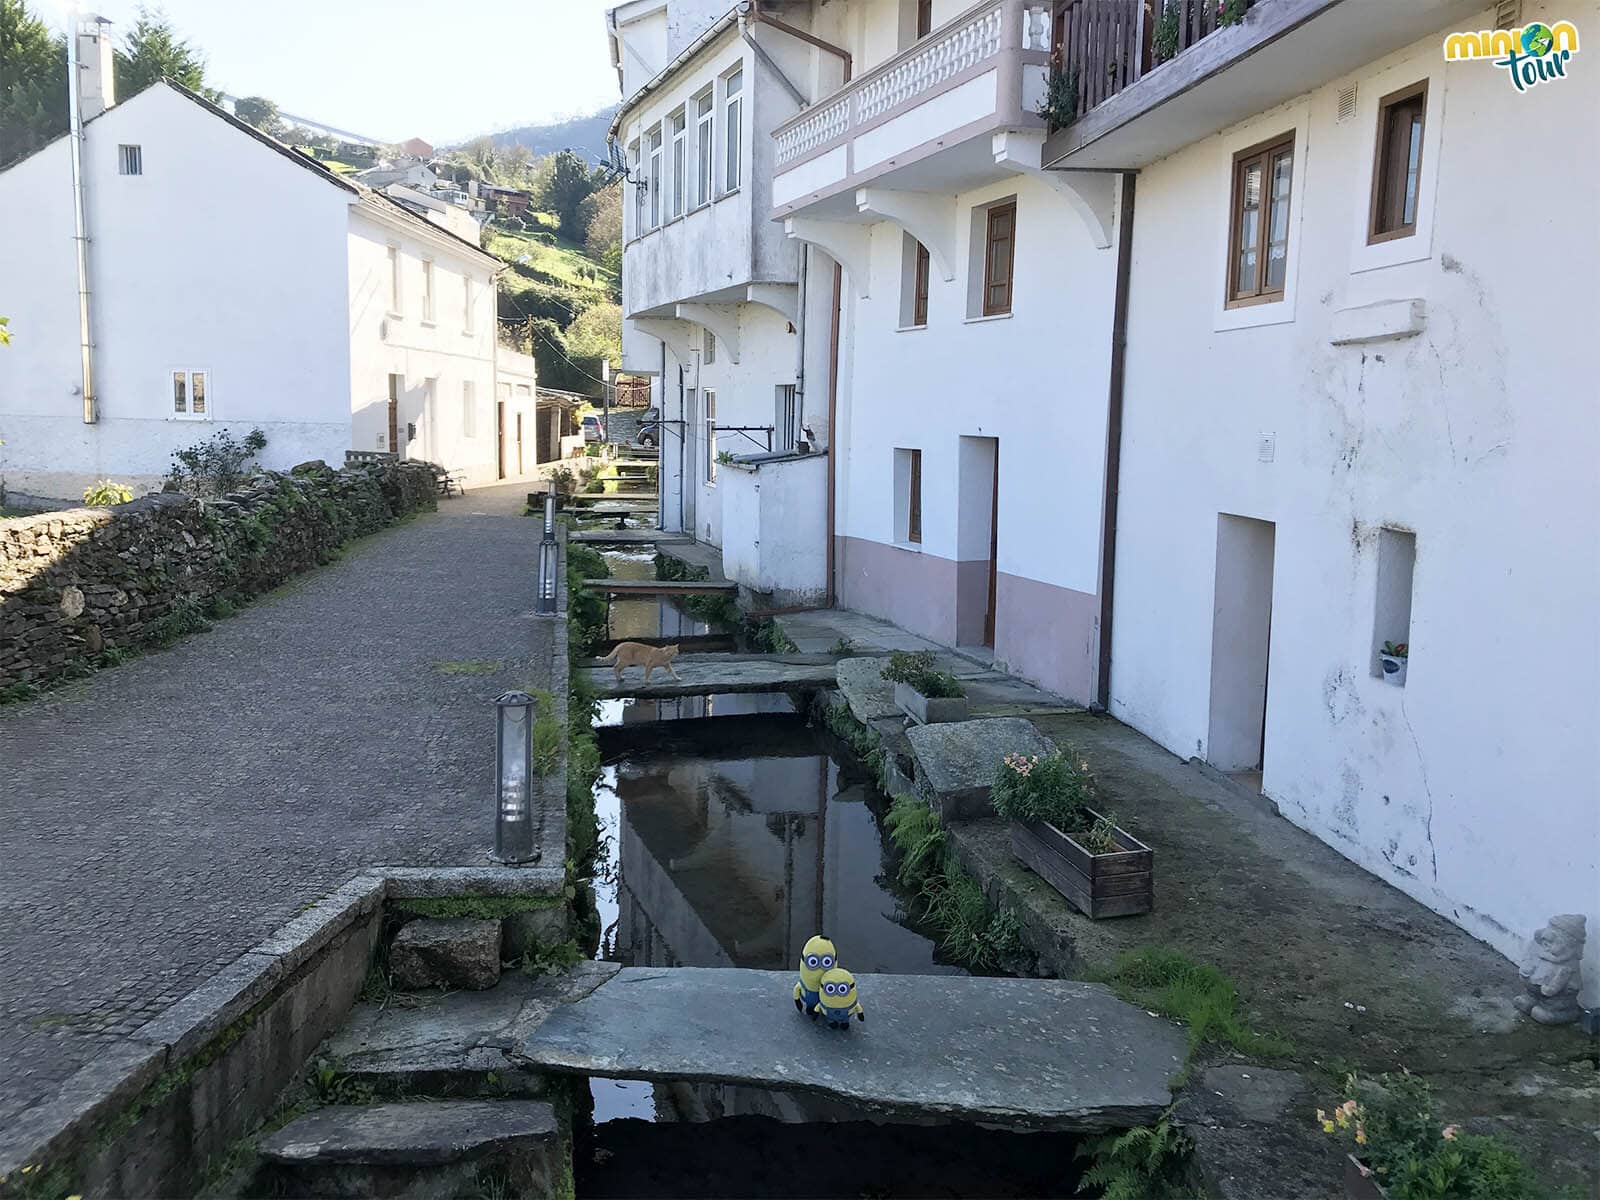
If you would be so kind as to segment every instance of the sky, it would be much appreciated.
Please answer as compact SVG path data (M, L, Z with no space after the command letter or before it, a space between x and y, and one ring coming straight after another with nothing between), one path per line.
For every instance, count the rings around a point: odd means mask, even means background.
M381 141L399 141L416 135L439 146L508 127L590 113L619 99L617 78L610 64L603 15L615 0L254 0L160 0L159 6L185 40L204 54L208 84L234 96L262 95L276 102L282 110ZM140 0L81 0L81 7L110 19L118 42L136 20ZM66 0L28 0L29 8L64 29Z

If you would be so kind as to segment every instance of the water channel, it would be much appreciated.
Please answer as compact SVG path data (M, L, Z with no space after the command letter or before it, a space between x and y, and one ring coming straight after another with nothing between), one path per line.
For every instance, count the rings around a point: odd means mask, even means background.
M787 696L703 696L672 701L606 701L599 718L603 774L595 795L605 843L597 897L603 933L598 956L633 966L698 966L793 970L806 940L820 930L836 941L843 962L855 973L952 974L961 969L938 961L935 944L909 926L889 882L880 819L887 803L842 745L795 712ZM1071 1137L1003 1133L964 1126L875 1125L832 1110L818 1098L746 1088L595 1079L593 1122L579 1140L577 1174L579 1196L1069 1196L1076 1186ZM613 604L610 631L613 638L702 638L715 633L665 599L630 599ZM621 551L605 555L618 578L654 578L652 555ZM773 1021L799 1020L785 994L774 995Z

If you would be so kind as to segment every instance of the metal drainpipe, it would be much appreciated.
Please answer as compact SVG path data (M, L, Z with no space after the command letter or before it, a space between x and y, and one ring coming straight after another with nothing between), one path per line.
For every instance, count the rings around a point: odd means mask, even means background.
M806 342L806 310L808 290L809 249L805 243L800 243L801 261L799 270L796 333L798 342L797 353L795 397L795 417L790 430L786 432L786 439L792 447L798 435L802 435L805 428L805 364Z
M82 159L83 125L81 109L81 86L78 44L81 28L76 18L70 22L67 40L68 51L70 158L73 192L80 331L82 418L84 424L97 423L97 409L94 385L93 345L91 321L91 299L84 181Z
M835 548L837 460L837 448L839 444L837 425L837 402L839 371L839 347L842 319L842 266L836 263L833 272L833 302L831 318L828 400L828 447L826 517L826 571L827 607L834 607L837 602Z
M738 19L738 29L741 39L750 46L757 59L772 73L795 102L799 108L804 109L809 106L809 102L803 93L792 83L766 51L756 40L748 28L746 16L741 13Z
M1132 238L1135 198L1135 173L1122 173L1117 219L1118 239L1108 402L1108 419L1103 502L1098 670L1095 707L1103 711L1109 711L1117 522L1124 398Z

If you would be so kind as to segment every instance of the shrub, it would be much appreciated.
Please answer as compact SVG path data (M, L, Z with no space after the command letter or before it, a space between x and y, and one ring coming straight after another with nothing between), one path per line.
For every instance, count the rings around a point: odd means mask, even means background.
M1464 1133L1454 1125L1442 1125L1437 1115L1431 1087L1417 1076L1404 1072L1363 1081L1353 1074L1346 1079L1344 1101L1330 1113L1318 1109L1317 1118L1325 1132L1348 1144L1348 1149L1374 1173L1393 1200L1523 1200L1538 1194L1531 1170L1521 1158L1497 1138Z
M91 506L111 506L126 503L133 499L132 490L127 486L108 479L101 479L86 489L83 494L84 503Z
M220 496L236 489L253 473L252 461L267 444L265 433L256 427L242 441L236 439L226 430L219 430L210 437L191 446L174 452L171 467L164 483L165 489L202 497Z
M1168 1197L1205 1195L1201 1189L1190 1186L1189 1164L1194 1144L1164 1117L1158 1124L1099 1136L1088 1140L1076 1150L1077 1157L1093 1159L1092 1164L1084 1175L1080 1192L1098 1188L1104 1200L1163 1200Z
M965 689L953 675L933 670L934 653L930 651L909 652L897 650L890 655L889 661L880 674L886 680L907 685L929 698L959 698L965 696Z
M1045 821L1068 833L1085 829L1093 822L1087 813L1094 799L1094 782L1087 763L1074 752L1057 751L1045 756L1026 756L1016 753L1006 754L996 767L991 793L994 808L1002 818L1021 822Z

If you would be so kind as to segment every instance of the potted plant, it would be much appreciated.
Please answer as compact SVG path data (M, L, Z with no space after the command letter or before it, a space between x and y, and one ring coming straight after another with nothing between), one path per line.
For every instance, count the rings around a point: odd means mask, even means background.
M1440 1200L1475 1200L1480 1197L1522 1197L1536 1194L1532 1174L1524 1161L1497 1138L1465 1133L1454 1124L1442 1124L1436 1115L1431 1087L1417 1076L1404 1072L1362 1080L1353 1075L1346 1078L1343 1101L1330 1112L1318 1109L1315 1117L1325 1132L1347 1146L1343 1183L1347 1200L1385 1200L1389 1197L1428 1197Z
M934 655L932 651L909 652L897 651L892 653L881 673L883 678L895 684L894 695L897 706L908 716L919 724L944 723L967 720L968 706L964 686L952 675L934 670Z
M1408 657L1408 643L1385 641L1379 654L1383 677L1386 682L1398 686L1405 686Z
M1094 919L1149 912L1153 905L1153 850L1117 825L1114 816L1094 808L1095 784L1087 763L1075 753L1058 751L1045 756L1005 755L997 766L990 796L996 813L1011 822L1013 855L1042 878L1083 913Z
M1046 121L1051 131L1064 128L1077 120L1079 103L1078 69L1074 67L1069 71L1053 66L1048 76L1046 94L1039 102L1037 111Z

